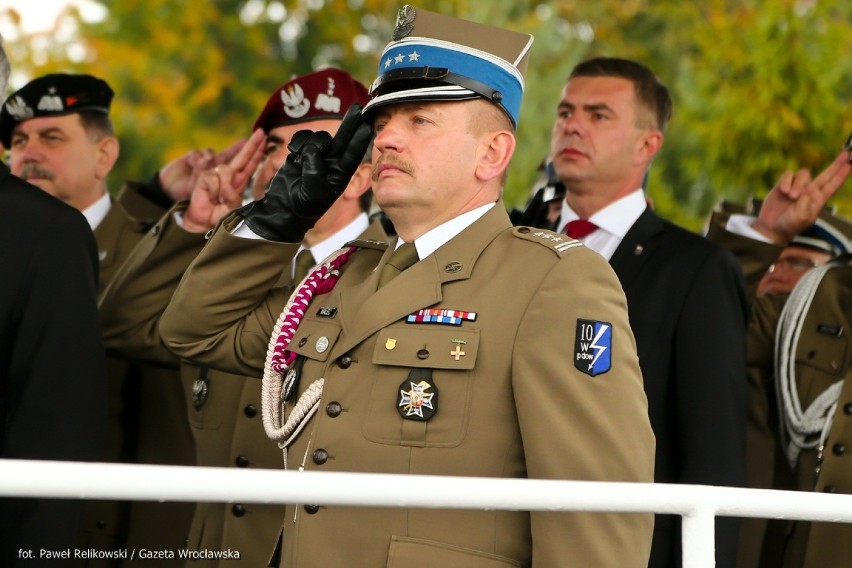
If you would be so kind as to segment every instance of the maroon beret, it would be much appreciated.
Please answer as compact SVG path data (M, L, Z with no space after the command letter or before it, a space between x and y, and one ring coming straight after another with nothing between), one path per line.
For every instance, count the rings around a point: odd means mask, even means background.
M367 88L344 71L336 68L329 68L297 77L279 87L272 95L254 124L253 129L261 128L268 134L271 129L281 126L322 119L342 119L348 108L356 102L363 107L368 100Z

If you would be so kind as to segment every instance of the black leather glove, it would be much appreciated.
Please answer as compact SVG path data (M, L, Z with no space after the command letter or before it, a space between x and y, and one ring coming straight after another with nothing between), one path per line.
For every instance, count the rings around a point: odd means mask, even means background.
M372 138L372 126L361 118L361 105L355 104L349 108L334 139L328 132L297 131L288 146L290 152L285 162L272 179L264 197L244 207L239 211L248 227L258 235L268 240L295 243L301 242L305 234L331 206L346 188L353 174L361 163Z

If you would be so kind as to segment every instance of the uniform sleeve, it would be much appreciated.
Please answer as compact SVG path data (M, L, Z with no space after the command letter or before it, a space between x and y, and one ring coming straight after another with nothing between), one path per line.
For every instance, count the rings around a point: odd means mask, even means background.
M777 326L786 296L768 295L757 300L754 304L748 330L747 341L748 411L747 427L748 483L750 487L765 488L773 488L774 484L773 466L779 445L777 441L778 419L774 378L774 347Z
M764 274L779 256L784 247L766 243L726 230L724 222L726 217L714 215L708 227L707 239L732 252L741 265L745 279L748 295L751 300L755 299L757 287Z
M231 373L252 376L261 376L272 330L292 291L292 286L277 286L284 267L289 265L299 245L235 237L226 230L227 217L185 273L160 321L160 334L166 344L176 355L198 365L205 365Z
M174 216L185 210L187 203L182 203L167 212L163 217L140 241L125 261L101 296L99 303L106 349L126 359L150 363L172 365L177 364L177 357L164 346L159 334L159 320L186 270L205 243L204 235L189 233L177 225Z
M152 222L161 217L174 203L165 193L159 183L159 171L147 182L127 181L118 194L117 200L132 217Z
M650 425L634 339L627 318L626 300L615 273L601 256L582 248L555 265L528 306L517 333L513 360L512 379L529 478L633 482L653 482L655 441ZM573 566L647 566L653 525L652 514L551 513L532 512L533 566L559 566L569 559Z

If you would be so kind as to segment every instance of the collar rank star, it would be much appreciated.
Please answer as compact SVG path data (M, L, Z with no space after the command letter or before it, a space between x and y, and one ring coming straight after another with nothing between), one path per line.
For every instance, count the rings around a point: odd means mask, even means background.
M405 419L419 421L426 421L433 417L438 409L438 390L432 379L431 369L412 369L407 379L400 385L397 400L397 408L401 416Z
M420 323L439 324L461 326L464 321L475 321L477 316L475 312L445 309L422 309L406 317L406 323Z
M611 368L612 334L612 327L611 323L591 320L578 319L576 326L574 361L575 368L592 377L608 372Z

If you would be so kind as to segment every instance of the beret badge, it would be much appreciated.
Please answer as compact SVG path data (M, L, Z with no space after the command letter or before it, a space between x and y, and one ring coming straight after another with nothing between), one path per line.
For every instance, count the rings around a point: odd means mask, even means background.
M27 105L26 101L19 96L13 96L6 104L6 111L18 122L30 119L34 116L34 112L32 108Z

